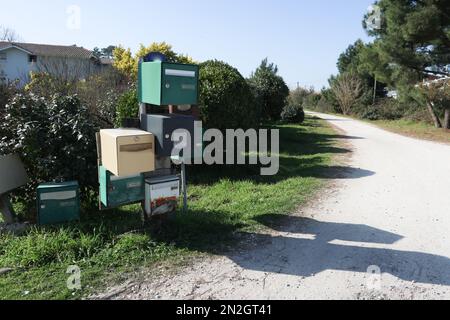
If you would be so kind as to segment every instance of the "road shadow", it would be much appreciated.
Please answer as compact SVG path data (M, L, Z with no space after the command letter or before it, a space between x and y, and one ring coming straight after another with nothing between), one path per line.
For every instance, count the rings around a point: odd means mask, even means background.
M323 222L312 219L293 217L281 219L279 215L267 215L257 219L260 223L287 234L282 236L274 236L254 234L249 234L248 236L265 245L244 254L229 257L243 269L249 270L299 276L307 278L327 270L333 270L366 273L370 266L378 266L383 274L389 274L406 281L426 284L445 285L450 285L450 259L446 257L419 252L413 252L367 247L371 245L391 245L402 239L402 236L365 225ZM335 241L346 241L345 245Z

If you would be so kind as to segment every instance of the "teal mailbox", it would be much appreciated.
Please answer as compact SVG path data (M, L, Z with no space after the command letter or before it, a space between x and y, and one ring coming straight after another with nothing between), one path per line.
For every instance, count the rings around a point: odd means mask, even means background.
M99 172L100 198L102 205L106 208L115 208L124 205L140 202L144 200L145 196L145 189L144 174L126 177L119 177L115 176L104 167L100 165Z
M37 189L38 224L43 225L56 224L80 220L80 198L78 182L53 183L47 183L39 185Z
M140 102L148 104L160 106L175 105L198 105L199 83L199 66L190 64L184 64L155 61L153 62L141 62L139 68L139 79L138 84L139 98Z

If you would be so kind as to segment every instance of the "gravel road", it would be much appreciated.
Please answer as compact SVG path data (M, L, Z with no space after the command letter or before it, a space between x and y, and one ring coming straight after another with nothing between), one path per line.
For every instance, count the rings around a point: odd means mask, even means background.
M334 187L326 191L318 201L287 219L286 223L267 234L251 235L261 245L225 256L208 258L172 275L135 282L131 281L124 285L112 289L100 298L121 299L450 299L450 146L436 143L418 140L391 133L362 122L335 116L314 113L344 132L342 138L354 152L342 176L333 183Z

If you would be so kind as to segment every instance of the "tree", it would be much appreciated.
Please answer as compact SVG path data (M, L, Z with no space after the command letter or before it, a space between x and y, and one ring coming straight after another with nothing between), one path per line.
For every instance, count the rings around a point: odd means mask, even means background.
M450 22L450 2L446 0L426 0L422 1L408 0L380 0L374 4L380 8L381 22L379 28L371 28L365 21L364 26L368 33L376 39L365 54L370 59L365 59L367 64L381 77L404 92L413 95L417 93L416 86L432 74L436 76L450 76L447 67L450 63L450 34L449 30ZM429 95L421 96L426 99L427 108L437 127L441 126L434 107L435 102L428 99Z
M125 76L131 79L137 79L137 61L133 56L130 49L126 49L121 46L117 46L113 51L113 67L115 68Z
M450 80L446 79L447 80L425 83L419 86L419 90L426 99L427 101L431 101L432 107L443 111L444 115L444 120L441 124L444 129L450 129ZM433 120L436 122L440 122L439 118Z
M337 100L341 108L342 114L346 115L350 114L352 108L361 96L363 92L363 84L359 77L352 73L344 73L336 78L331 88L333 93Z
M269 63L267 58L261 62L261 64L251 76L249 80L250 85L258 102L262 105L263 118L270 120L279 120L282 112L286 104L286 100L289 95L289 89L282 77L278 75L278 67L272 63Z
M4 41L13 42L18 41L20 40L20 36L17 34L15 30L2 26L0 26L0 41Z
M137 79L138 66L139 60L148 54L152 52L159 52L165 55L168 62L183 63L195 63L193 59L189 56L176 53L173 49L171 45L164 42L159 43L155 42L146 47L142 43L137 53L133 56L130 49L126 49L121 46L116 47L113 51L113 60L114 58L113 66L132 79Z

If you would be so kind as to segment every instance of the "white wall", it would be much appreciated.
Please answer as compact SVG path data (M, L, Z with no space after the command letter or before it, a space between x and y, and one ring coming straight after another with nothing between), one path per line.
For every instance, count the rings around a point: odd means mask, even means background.
M94 64L91 60L85 59L67 58L49 57L37 56L37 63L29 63L29 54L16 48L10 48L6 50L0 51L0 53L6 53L7 60L0 60L0 77L1 79L2 70L6 75L6 79L11 81L18 80L20 81L20 85L25 85L29 79L29 75L31 71L44 72L57 75L68 80L80 79L84 79L92 74L100 71L100 67Z
M0 73L4 72L6 74L6 78L11 81L20 80L22 84L26 83L29 74L33 69L33 64L29 62L29 56L27 53L20 50L16 48L12 48L5 50L1 51L1 53L6 53L6 60L0 60Z

